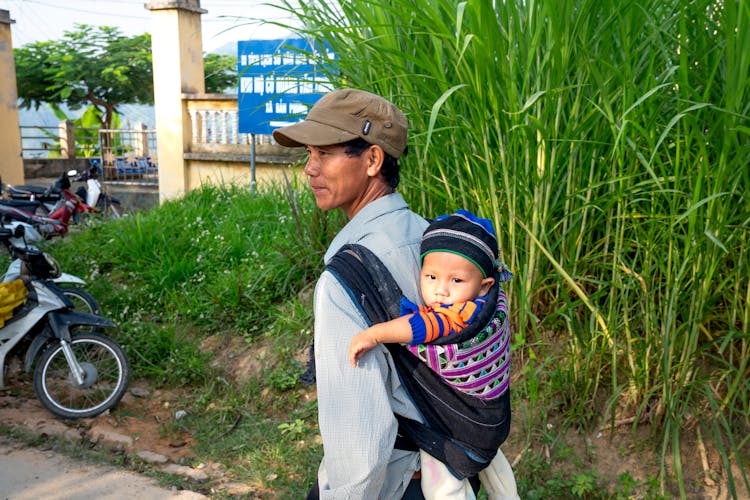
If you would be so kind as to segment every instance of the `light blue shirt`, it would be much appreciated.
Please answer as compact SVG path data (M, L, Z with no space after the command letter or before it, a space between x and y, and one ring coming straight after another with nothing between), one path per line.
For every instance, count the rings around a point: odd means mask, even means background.
M344 289L332 274L324 272L317 282L314 296L316 373L320 430L323 440L324 455L318 474L321 499L400 499L414 472L419 469L419 453L393 449L398 426L393 412L421 421L421 417L401 385L387 349L380 345L363 356L355 369L348 362L348 347L352 337L367 327L367 322ZM407 298L418 301L420 239L427 223L423 218L410 211L402 196L396 192L369 203L342 229L334 239L324 257L326 264L345 243L359 243L375 253L389 270Z

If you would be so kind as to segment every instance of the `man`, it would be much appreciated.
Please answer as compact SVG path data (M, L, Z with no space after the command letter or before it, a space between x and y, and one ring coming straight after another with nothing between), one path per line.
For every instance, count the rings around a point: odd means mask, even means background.
M386 265L408 300L418 301L419 249L421 236L428 222L408 209L402 196L394 191L399 181L399 159L407 149L407 118L395 105L377 95L358 90L345 89L334 91L322 97L311 109L305 121L273 131L275 141L286 147L306 147L309 155L304 171L319 208L325 210L342 209L350 221L333 240L324 257L326 264L345 243L356 243L367 247ZM418 452L394 448L398 426L393 412L421 421L421 417L402 387L387 349L381 345L366 354L355 369L348 362L348 346L353 336L367 327L367 322L347 292L330 272L323 272L317 283L314 296L315 330L314 334L319 420L324 452L318 475L320 498L397 499L402 497L419 467Z

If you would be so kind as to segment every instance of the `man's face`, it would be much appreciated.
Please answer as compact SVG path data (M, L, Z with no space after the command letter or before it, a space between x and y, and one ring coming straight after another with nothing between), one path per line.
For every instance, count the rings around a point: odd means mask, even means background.
M333 145L329 146L306 146L309 156L303 172L308 176L308 181L318 207L323 210L329 210L340 208L344 211L348 218L352 218L359 210L363 204L370 180L368 173L368 156L367 151L358 156L348 155L342 145Z

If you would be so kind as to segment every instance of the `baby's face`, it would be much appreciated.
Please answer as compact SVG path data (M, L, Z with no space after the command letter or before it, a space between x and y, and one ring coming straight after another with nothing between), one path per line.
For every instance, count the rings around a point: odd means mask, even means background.
M420 286L422 298L426 305L432 307L442 304L451 304L473 300L478 296L486 294L494 282L493 278L484 278L478 267L464 257L448 252L431 252L424 257L420 278Z

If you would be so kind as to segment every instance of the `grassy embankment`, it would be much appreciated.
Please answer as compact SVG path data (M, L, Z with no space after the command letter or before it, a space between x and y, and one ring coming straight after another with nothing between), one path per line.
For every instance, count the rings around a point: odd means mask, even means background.
M299 376L303 370L304 353L312 340L311 285L321 266L322 252L341 222L339 215L324 216L307 196L295 194L296 203L284 189L255 195L240 187L214 188L208 187L155 209L110 222L95 222L84 228L74 228L68 237L42 244L60 262L63 270L88 280L87 290L100 301L103 314L119 324L113 335L126 350L134 371L134 380L148 383L154 389L177 390L181 395L180 405L189 415L178 422L171 418L161 424L164 434L188 431L197 441L195 462L217 462L228 466L227 475L263 491L276 491L280 498L299 498L312 481L322 452L317 435L316 405L298 398ZM249 349L234 348L235 355L247 355L263 345L263 354L257 361L260 371L256 376L238 377L231 362L212 368L213 354L222 353L238 340ZM213 352L201 348L201 342L212 336ZM209 491L211 484L191 486Z

